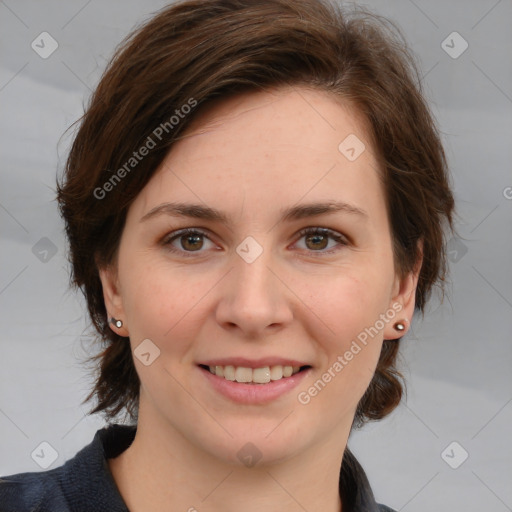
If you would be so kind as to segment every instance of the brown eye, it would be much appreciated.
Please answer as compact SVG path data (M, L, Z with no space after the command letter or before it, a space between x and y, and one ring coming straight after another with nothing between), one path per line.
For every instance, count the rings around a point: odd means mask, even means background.
M195 235L182 235L180 238L182 247L186 250L192 250L192 251L200 249L203 245L202 240L202 235L197 234Z
M306 239L306 245L310 244L312 245L307 247L315 250L316 248L321 250L326 248L328 244L328 236L321 234L317 233L315 234L311 234L306 236L305 241Z
M201 250L205 248L205 238L213 245L207 234L197 229L187 228L172 233L165 237L162 243L166 248L172 252L181 254L186 256L193 252L201 253L206 252Z
M305 239L306 250L323 254L328 254L334 252L339 249L339 246L344 246L348 245L347 239L341 234L327 228L322 228L314 227L312 228L306 228L300 232L301 237ZM329 250L325 250L329 245L330 240L337 242Z

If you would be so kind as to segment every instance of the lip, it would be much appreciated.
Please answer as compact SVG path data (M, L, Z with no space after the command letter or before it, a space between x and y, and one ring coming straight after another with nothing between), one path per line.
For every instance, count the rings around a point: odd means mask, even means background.
M306 377L311 373L312 367L300 371L294 375L264 384L255 384L239 383L235 381L230 381L213 374L207 369L197 366L200 373L215 391L234 402L241 404L252 405L268 403L279 398L288 393L297 386ZM233 363L227 363L217 365L221 366L227 365ZM293 366L290 360L288 366ZM262 366L254 366L254 368L258 368ZM294 366L301 366L298 363ZM264 367L269 365L264 363ZM258 361L257 364L262 364Z
M232 357L230 358L214 359L197 363L207 366L230 366L252 368L250 369L262 368L266 366L296 366L294 367L311 366L308 363L295 360L276 357L271 357L256 359L249 359L241 357Z

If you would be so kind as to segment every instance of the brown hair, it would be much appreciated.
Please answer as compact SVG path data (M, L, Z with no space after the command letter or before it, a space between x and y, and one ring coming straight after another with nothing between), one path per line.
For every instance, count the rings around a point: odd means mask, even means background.
M133 419L138 417L139 381L128 342L109 328L97 266L113 264L129 206L150 179L174 143L207 102L239 93L298 85L316 88L353 104L365 117L380 164L391 226L396 267L401 276L412 270L419 257L418 240L423 242L423 260L416 293L416 309L423 311L433 285L444 280L446 269L444 227L452 227L453 197L449 186L445 156L435 124L421 92L421 83L417 68L398 29L387 20L360 9L348 12L325 0L184 0L165 8L129 36L116 51L92 97L73 142L61 183L57 183L58 199L70 245L71 282L83 290L94 326L99 334L105 350L91 359L100 363L95 386L85 402L96 396L99 404L89 413L102 412L110 420L124 409ZM400 342L385 340L374 378L359 404L353 425L383 418L400 403L403 379L394 366ZM137 151L152 141L142 158Z

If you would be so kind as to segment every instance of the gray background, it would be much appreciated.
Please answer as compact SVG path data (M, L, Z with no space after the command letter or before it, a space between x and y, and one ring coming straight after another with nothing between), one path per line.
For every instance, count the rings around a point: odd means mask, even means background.
M401 511L512 511L512 447L510 440L512 417L512 232L512 2L508 0L438 1L414 0L374 1L363 4L400 24L419 59L428 98L441 127L451 167L458 209L457 228L461 238L450 241L451 274L446 301L433 300L424 320L417 318L404 344L402 367L408 379L409 397L392 416L353 435L350 444L366 470L379 500ZM96 430L105 424L99 416L86 417L87 407L80 405L92 382L81 361L94 350L82 335L87 326L82 298L68 289L68 271L62 227L54 199L55 174L64 161L71 137L62 133L82 114L82 105L96 84L113 49L132 28L168 2L160 1L6 1L0 2L1 67L0 72L1 119L0 124L1 177L0 206L2 261L0 268L1 345L0 370L0 475L42 470L30 455L45 440L59 455L49 468L57 467L91 441ZM60 46L51 56L44 60L30 46L42 31L48 31ZM441 45L454 30L470 45L458 58L452 58ZM463 40L450 38L445 42L454 54L462 49ZM464 450L470 455L457 469L450 468L463 460ZM459 444L443 452L454 441Z

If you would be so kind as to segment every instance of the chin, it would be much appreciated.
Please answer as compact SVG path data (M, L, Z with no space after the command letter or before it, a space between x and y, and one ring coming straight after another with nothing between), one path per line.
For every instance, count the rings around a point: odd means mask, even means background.
M223 430L218 429L220 435L204 437L204 430L198 433L201 437L199 444L205 452L210 453L212 457L231 465L251 467L257 464L260 468L263 465L272 465L283 462L293 457L302 451L306 450L310 442L309 436L305 435L304 425L299 429L296 424L291 422L291 418L284 419L289 412L273 419L268 418L262 421L251 418L246 418L232 422L224 422L223 424L230 433L232 437ZM285 427L285 422L289 422Z

